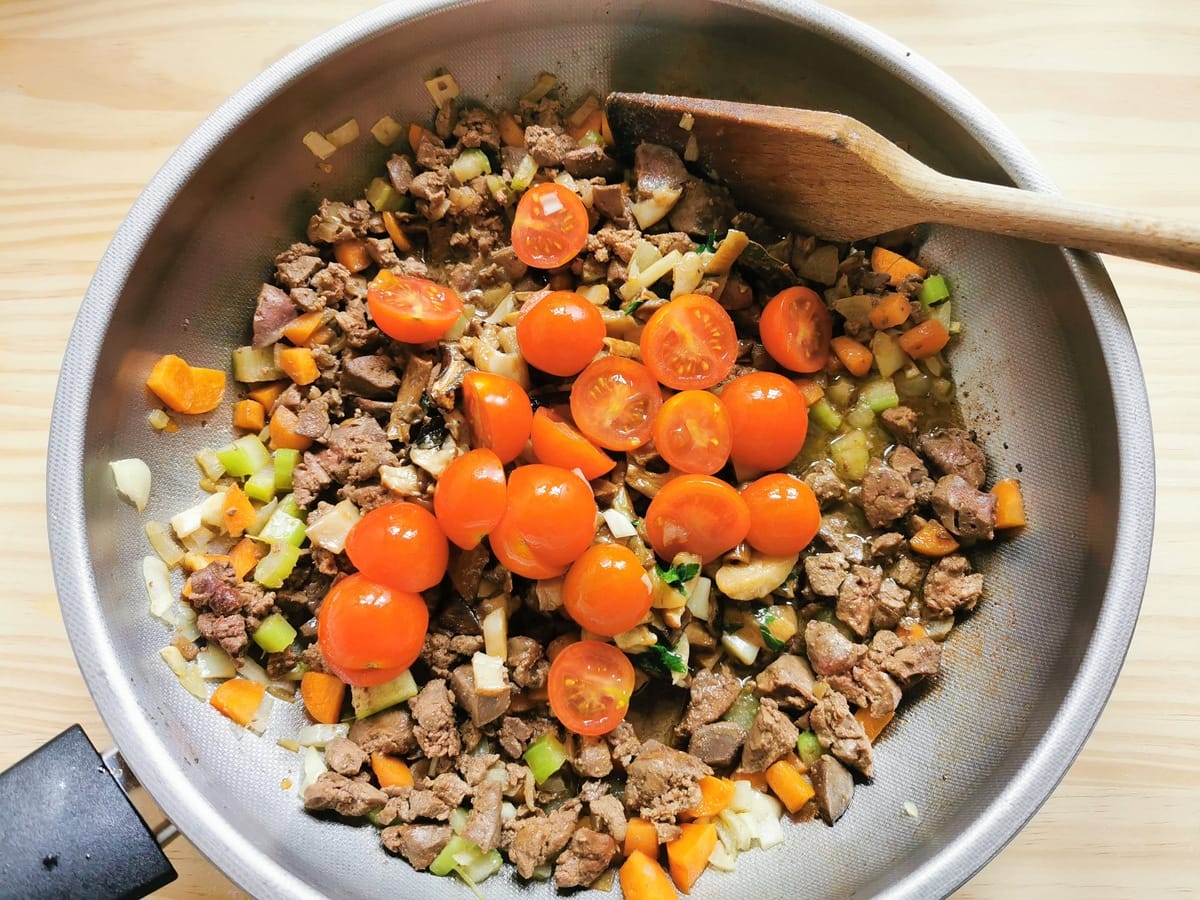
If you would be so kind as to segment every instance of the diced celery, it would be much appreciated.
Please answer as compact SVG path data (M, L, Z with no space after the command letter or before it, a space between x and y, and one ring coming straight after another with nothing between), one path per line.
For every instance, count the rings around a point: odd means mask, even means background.
M270 517L258 536L262 540L272 544L283 543L298 547L302 544L306 535L306 527L304 522L284 512L281 505Z
M503 866L503 859L498 851L494 849L484 854L480 849L469 862L460 864L458 874L469 884L478 884L495 874Z
M894 384L890 378L882 378L864 385L860 393L860 403L865 402L873 412L877 413L899 406L899 399Z
M279 449L274 452L274 465L275 487L276 492L291 491L293 486L293 472L300 459L300 451L293 449Z
M462 151L459 156L449 167L451 174L457 179L460 184L464 184L481 175L491 174L491 165L485 153L481 149L473 148Z
M809 408L810 421L814 422L826 431L833 432L840 428L842 421L842 417L829 403L823 396Z
M246 435L215 451L216 457L224 467L226 473L239 478L252 475L271 462L269 451L257 435Z
M287 543L279 543L272 545L270 552L257 564L254 574L254 580L262 586L273 589L281 587L284 582L293 570L300 556L300 551L297 546Z
M276 492L275 469L273 462L269 464L255 472L243 485L244 492L250 498L265 503L274 498Z
M297 634L296 630L280 613L274 613L263 620L259 627L252 634L253 639L266 653L278 653L290 646L295 639Z
M606 143L601 133L595 130L588 130L580 140L578 145L581 147L598 146L603 147Z
M810 731L805 731L799 734L797 741L797 753L806 766L812 766L820 757L822 752L820 744L814 732Z
M847 414L846 419L849 424L855 428L862 429L868 428L874 424L875 414L871 407L867 402L865 398L860 398L852 410Z
M930 275L924 281L918 293L918 300L927 308L939 305L950 297L950 289L943 275Z
M295 500L294 494L289 493L281 498L279 509L286 514L298 519L304 521L306 517Z
M532 182L537 173L538 168L537 164L528 153L519 163L516 170L513 174L511 185L512 189L516 191L524 191Z
M246 530L246 534L250 536L258 536L278 507L279 504L278 499L274 499L258 509L255 521Z
M835 439L830 445L830 454L838 472L842 477L852 481L861 481L866 472L870 455L869 442L865 433L860 430L854 430Z
M841 407L848 407L853 397L855 386L849 379L840 379L830 384L826 389L826 395L831 403Z
M524 753L523 758L533 773L537 783L542 784L564 764L568 755L564 746L552 733L546 733L533 742Z
M375 177L365 190L365 198L377 212L397 211L401 196L388 181L379 177Z
M256 348L247 346L235 349L232 358L234 379L243 383L254 383L277 380L284 378L284 372L276 363L274 347Z
M454 836L438 855L430 866L429 871L433 874L439 876L446 876L450 874L457 868L458 864L455 857L473 847L478 852L479 848L472 842L460 836Z
M394 679L383 684L369 687L351 687L351 701L357 718L364 718L403 702L417 695L418 689L411 672L407 670Z
M742 726L745 730L749 731L758 713L759 701L752 691L745 691L738 696L728 710L722 717L726 721L732 721Z

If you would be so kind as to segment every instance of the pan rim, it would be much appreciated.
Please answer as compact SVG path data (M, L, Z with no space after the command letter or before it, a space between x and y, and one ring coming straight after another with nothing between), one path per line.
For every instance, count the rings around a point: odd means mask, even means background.
M321 895L258 848L234 840L217 810L194 786L181 765L156 736L127 679L113 677L122 670L101 615L84 518L84 441L88 404L103 336L140 250L183 185L240 123L315 65L384 30L439 12L487 0L396 0L342 23L287 54L230 97L190 135L154 176L122 222L96 270L71 333L54 402L47 459L47 514L54 577L74 654L103 719L133 770L175 823L230 878L255 896L317 897ZM1086 742L1115 684L1134 631L1147 580L1152 542L1145 540L1146 523L1154 523L1154 456L1149 404L1143 373L1122 308L1100 259L1092 254L1061 250L1084 297L1106 365L1115 416L1120 465L1119 511L1110 573L1097 622L1072 685L1028 761L957 839L917 871L890 885L875 885L879 897L945 896L975 874L1011 840L1052 793ZM808 0L709 0L715 3L758 11L806 29L852 52L869 57L954 118L1019 187L1053 193L1054 185L1023 144L976 98L947 74L899 42L849 16Z

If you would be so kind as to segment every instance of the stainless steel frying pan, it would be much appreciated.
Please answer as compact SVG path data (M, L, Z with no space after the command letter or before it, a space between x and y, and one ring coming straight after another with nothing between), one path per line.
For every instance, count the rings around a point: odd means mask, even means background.
M542 69L557 72L570 91L647 90L840 110L867 122L943 172L1043 191L1054 190L1043 172L1004 127L948 77L885 36L812 2L687 0L645 2L521 0L446 3L418 0L387 5L347 23L286 57L229 100L171 158L137 202L99 266L71 337L54 410L49 466L50 530L58 590L76 655L99 708L131 768L182 831L244 889L263 897L388 896L464 897L462 885L416 873L381 850L373 830L319 821L302 813L295 788L298 760L273 740L295 733L303 713L278 705L267 738L258 740L184 693L157 656L169 634L147 616L138 563L147 550L140 517L115 497L105 464L116 457L145 457L156 475L150 517L163 519L196 498L195 449L225 440L224 418L189 424L178 435L156 435L146 425L145 375L156 355L172 350L201 365L227 366L229 348L243 341L258 283L269 274L269 258L296 236L320 196L352 196L386 156L368 137L338 153L324 174L299 139L310 128L327 130L353 115L366 126L386 111L402 120L429 115L422 80L441 65L452 69L467 94L498 105L512 101ZM944 675L903 712L879 747L877 776L834 830L817 823L789 827L785 848L742 855L736 874L701 878L696 898L872 895L929 896L949 893L992 857L1048 796L1088 736L1115 680L1133 629L1146 577L1153 498L1151 430L1143 380L1125 317L1097 258L948 228L929 232L922 255L952 275L966 328L955 359L964 416L982 435L997 476L1021 475L1029 500L1032 527L985 558L988 598L947 644ZM488 896L551 893L505 874L487 882ZM901 814L907 800L921 812L916 821Z

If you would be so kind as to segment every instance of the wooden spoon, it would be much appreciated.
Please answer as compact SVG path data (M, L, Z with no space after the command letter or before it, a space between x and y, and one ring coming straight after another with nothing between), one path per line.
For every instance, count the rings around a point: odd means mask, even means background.
M1200 228L1044 194L947 176L929 168L859 121L836 113L652 94L611 93L606 110L614 136L626 146L645 140L685 151L692 137L701 167L725 180L739 203L783 225L831 240L854 241L924 222L958 226L1074 248L1112 254L1195 271L1200 270ZM687 115L692 119L690 131L681 126Z

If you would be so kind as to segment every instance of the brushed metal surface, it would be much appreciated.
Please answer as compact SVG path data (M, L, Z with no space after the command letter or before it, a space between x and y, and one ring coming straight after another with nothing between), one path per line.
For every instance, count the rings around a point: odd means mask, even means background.
M168 161L130 212L97 270L72 334L56 398L49 451L49 525L60 601L80 666L126 761L182 831L248 892L264 897L391 896L463 897L462 885L418 873L382 852L373 830L319 820L298 811L298 758L273 742L296 731L303 712L277 703L268 737L260 741L184 693L156 655L169 633L148 617L138 562L147 551L140 516L116 498L107 469L109 459L140 455L156 478L148 516L164 520L197 497L193 451L228 439L223 415L163 436L147 428L144 377L159 353L176 351L197 365L227 366L229 348L244 341L258 283L270 273L269 258L296 237L320 196L352 196L387 155L368 137L332 157L333 172L322 173L298 140L310 128L329 129L353 114L364 128L386 111L402 121L430 113L422 78L447 65L469 95L498 105L513 101L542 69L558 72L568 91L620 89L683 93L839 110L862 119L944 172L1046 191L1054 188L1027 152L997 120L951 79L894 41L817 3L677 0L567 4L542 0L441 3L427 1L386 4L329 32L272 66L218 109ZM711 873L697 883L695 898L875 895L914 897L947 894L986 862L1024 824L1062 776L1092 728L1124 658L1144 588L1153 515L1153 459L1148 405L1138 359L1119 303L1096 257L949 229L933 229L921 253L951 276L966 332L953 358L965 417L982 434L996 478L1021 473L1032 526L982 559L988 580L987 598L946 644L945 672L918 702L907 704L879 745L876 783L860 788L848 813L834 830L817 823L788 827L785 847L741 856L736 874ZM488 897L552 894L546 885L523 886L507 872L487 882ZM918 805L918 821L902 815L906 800Z

